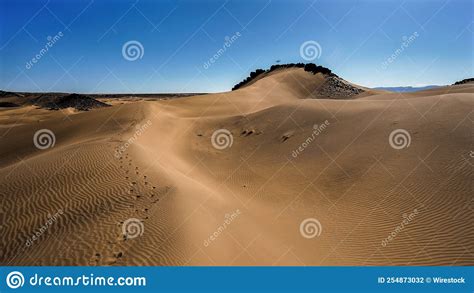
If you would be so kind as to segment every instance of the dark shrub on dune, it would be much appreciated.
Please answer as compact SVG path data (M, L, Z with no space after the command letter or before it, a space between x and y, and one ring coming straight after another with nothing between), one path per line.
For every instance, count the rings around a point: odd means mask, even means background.
M459 85L471 82L474 82L474 78L467 78L469 79L465 79L460 81L455 82L453 85Z
M232 89L233 90L235 90L245 85L256 78L258 76L266 71L262 69L258 69L255 71L250 73L250 76L245 79L241 82L235 85Z
M255 72L251 72L250 74L250 78L254 78L256 77L262 73L263 73L266 71L262 69L257 69Z
M272 65L268 71L269 72L271 72L278 69L285 68L304 68L305 64L303 63L289 63L287 64L280 64Z
M326 75L335 76L330 69L327 68L322 66L319 66L313 63L309 63L304 66L304 70L308 72L310 72L314 74L321 73Z

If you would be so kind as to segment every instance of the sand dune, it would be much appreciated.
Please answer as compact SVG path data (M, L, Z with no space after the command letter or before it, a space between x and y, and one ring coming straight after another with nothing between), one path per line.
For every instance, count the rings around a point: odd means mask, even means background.
M454 265L474 265L474 210L472 202L472 115L474 84L470 83L418 92L401 94L362 88L363 92L349 98L342 95L327 99L320 95L328 77L321 74L313 75L299 68L277 70L236 91L156 101L128 102L86 112L50 111L28 107L1 110L0 171L2 265ZM41 129L51 130L55 137L54 147L40 150L33 143L34 134ZM389 141L391 133L400 129L409 141ZM318 231L300 229L302 223L312 222Z

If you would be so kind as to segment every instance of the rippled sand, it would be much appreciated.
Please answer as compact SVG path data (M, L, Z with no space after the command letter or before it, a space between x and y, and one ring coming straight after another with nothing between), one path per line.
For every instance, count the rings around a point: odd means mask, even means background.
M0 264L9 265L474 265L473 147L472 116L474 87L473 83L402 95L394 93L368 90L350 100L311 99L324 81L324 76L310 74L300 69L278 70L248 86L234 92L156 101L129 102L87 112L40 110L26 107L0 110L0 155L1 237ZM41 151L33 142L34 133L42 129L52 130L55 138L54 146Z

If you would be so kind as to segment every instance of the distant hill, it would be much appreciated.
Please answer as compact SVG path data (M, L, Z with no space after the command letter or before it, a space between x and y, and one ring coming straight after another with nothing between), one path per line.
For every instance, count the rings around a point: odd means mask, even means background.
M0 90L0 98L12 96L21 97L22 95L17 93L4 91L2 90Z
M33 104L40 107L49 109L53 110L57 110L67 108L74 108L81 111L87 111L93 108L107 107L111 105L106 104L86 95L74 94L70 94L63 96L55 96L43 95L33 100Z
M11 102L0 102L0 107L8 108L13 107L19 107L19 105Z
M271 75L270 73L277 71L299 69L314 76L317 74L321 74L319 79L315 79L309 82L303 91L308 93L308 89L312 88L309 98L351 98L365 91L362 88L351 84L335 74L328 68L311 63L292 63L288 64L284 64L272 65L268 70L258 69L250 74L246 79L235 85L232 89L234 91L258 83ZM303 79L307 79L307 77L297 78L294 75L287 80L294 89L302 87ZM295 80L299 80L297 84L294 83Z
M394 92L414 92L418 91L431 89L440 87L442 86L436 85L427 85L429 86L419 87L406 86L404 87L375 87L374 89L391 91Z
M305 71L310 72L314 74L321 73L326 75L331 76L337 77L331 70L325 67L317 65L313 63L290 63L288 64L282 64L272 65L268 70L261 69L257 69L253 72L251 72L249 76L245 79L233 87L232 90L236 90L247 85L262 74L265 73L270 73L278 69L293 68L304 68Z

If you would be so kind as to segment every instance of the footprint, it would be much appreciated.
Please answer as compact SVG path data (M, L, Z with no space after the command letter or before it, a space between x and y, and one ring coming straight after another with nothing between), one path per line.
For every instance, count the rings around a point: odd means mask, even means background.
M285 133L281 136L281 142L284 142L294 135L294 131L289 131Z
M249 136L254 133L254 130L245 130L241 132L241 136L242 135L246 137Z
M91 258L89 262L90 265L97 265L100 260L101 256L100 253L95 253Z

